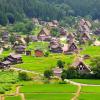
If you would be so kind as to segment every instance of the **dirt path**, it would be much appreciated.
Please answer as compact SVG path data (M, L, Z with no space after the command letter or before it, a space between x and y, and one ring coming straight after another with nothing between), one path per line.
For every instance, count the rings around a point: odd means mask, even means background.
M17 71L23 71L29 73L35 74L43 76L43 74L38 73L34 71L25 70L20 68L16 68L12 66L13 67L9 68Z
M79 97L81 90L81 84L71 81L66 79L65 81L69 83L77 86L78 88L76 94L75 92L75 96L70 100L77 100L78 96Z
M23 100L25 100L25 97L23 93L20 93L20 86L17 86L16 90L16 94L17 96L20 95L22 99Z
M0 48L0 54L2 54L3 50L3 48Z
M65 81L71 84L84 86L100 86L100 85L88 84L84 84L76 82L66 79L65 80Z
M22 100L26 100L25 99L24 93L20 93L19 95L20 95Z

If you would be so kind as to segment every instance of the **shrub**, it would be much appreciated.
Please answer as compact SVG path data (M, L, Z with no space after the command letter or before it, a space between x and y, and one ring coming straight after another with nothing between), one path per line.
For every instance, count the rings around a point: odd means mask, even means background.
M27 81L31 80L32 78L25 72L19 72L19 76L18 74L20 80Z
M12 88L10 87L12 86L8 84L6 85L2 88L6 91L10 91Z
M53 77L53 73L52 70L46 70L44 73L45 78L51 79L50 78L52 75Z
M5 92L5 91L1 86L0 88L0 94L4 94Z
M49 56L49 52L45 52L45 55L43 56L48 57Z
M65 62L64 62L60 60L57 61L57 66L60 68L64 68Z

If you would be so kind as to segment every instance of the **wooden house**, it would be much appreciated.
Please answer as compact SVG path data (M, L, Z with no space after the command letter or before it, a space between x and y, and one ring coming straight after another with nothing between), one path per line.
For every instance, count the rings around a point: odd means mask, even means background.
M74 43L76 42L71 42L73 43L69 44L68 48L68 52L74 52L78 51L78 46Z
M10 64L16 64L24 62L22 61L22 57L20 55L16 54L12 54L8 56L4 59L6 60L10 62L12 63Z
M0 69L5 69L10 67L11 63L10 61L6 60L7 61L0 62Z
M66 29L62 27L61 29L60 27L60 35L63 36L67 36L67 30Z
M53 71L54 76L61 77L63 70L63 69L56 67L58 68L54 68Z
M71 65L74 67L81 73L90 73L91 71L91 69L81 60L83 59L78 59Z
M47 22L47 25L46 25L48 29L57 28L59 26L59 22L56 20L54 20L50 22Z
M91 40L91 37L89 33L83 33L81 37L82 40L86 41Z
M29 37L30 42L34 42L38 41L38 40L37 36L31 35Z
M78 46L74 43L76 42L73 42L69 44L64 44L63 48L62 46L63 52L65 54L69 54L78 53L79 51Z
M91 23L89 21L82 19L81 19L79 23L78 33L79 32L80 33L84 33L85 32L90 33L91 32L90 27L91 29Z
M9 42L9 33L7 32L3 32L2 35L2 40L5 42Z
M56 38L52 38L50 42L49 48L51 52L56 53L62 53L63 52L62 47L61 43L60 45L60 40Z
M50 32L47 28L43 28L39 33L38 36L37 36L39 40L44 41L49 41L51 37Z
M34 52L35 56L38 57L43 57L44 56L44 52L42 50L38 49L37 48Z
M73 33L69 33L67 36L67 43L71 43L71 42L75 41L75 35L74 37Z
M16 53L21 54L25 53L26 46L22 45L17 45L19 46L15 46L15 51Z

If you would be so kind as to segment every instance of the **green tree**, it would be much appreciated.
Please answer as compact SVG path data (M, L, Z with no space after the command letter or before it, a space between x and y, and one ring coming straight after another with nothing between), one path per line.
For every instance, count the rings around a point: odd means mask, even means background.
M61 61L63 60L58 60L57 62L57 66L60 68L64 68L65 62Z
M49 79L52 78L50 77L54 75L53 74L52 70L46 70L44 73L44 77Z

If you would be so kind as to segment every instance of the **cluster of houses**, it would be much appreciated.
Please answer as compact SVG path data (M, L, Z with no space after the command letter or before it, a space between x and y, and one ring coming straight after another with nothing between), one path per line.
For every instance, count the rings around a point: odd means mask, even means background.
M41 31L36 35L30 35L23 37L21 35L17 34L13 34L14 38L15 38L15 42L11 45L12 50L14 50L16 54L11 55L7 57L1 62L0 63L0 68L4 68L8 67L13 64L22 63L22 59L20 55L18 54L25 54L29 56L29 55L33 55L32 54L30 50L26 50L28 41L29 42L37 42L44 41L49 43L48 48L49 51L53 53L63 53L67 55L75 53L77 54L83 49L78 47L79 43L78 39L80 38L80 41L84 42L84 43L88 41L92 40L91 33L91 23L89 21L82 19L79 22L78 29L76 33L69 33L64 27L60 27L59 22L56 20L51 21L53 22L45 22L41 20L39 20L35 18L33 18L33 23L42 25ZM90 72L90 71L89 67L85 64L84 64L83 60L77 59L79 60L75 61L76 62L71 65L77 68L80 72L81 70L86 72ZM1 37L0 44L2 44L2 47L9 42L9 35L11 35L7 32L3 32ZM44 54L43 50L37 49L36 50L35 48L34 53L36 57L40 57L44 56ZM58 28L59 30L59 34L61 35L54 37L52 36L51 31L53 28ZM62 72L62 69L56 68L52 70L54 71L54 73L56 76L60 76ZM100 46L100 42L99 41L95 41L94 44L96 46ZM64 44L63 42L62 44L61 40L63 37L65 40ZM78 37L78 33L80 34ZM86 57L89 55L85 56Z

